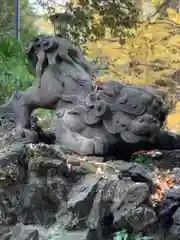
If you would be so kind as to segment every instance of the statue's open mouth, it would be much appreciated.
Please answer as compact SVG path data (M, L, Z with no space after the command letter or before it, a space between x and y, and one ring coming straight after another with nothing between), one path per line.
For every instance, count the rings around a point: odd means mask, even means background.
M96 85L94 91L102 91L104 88L101 83L100 83Z
M151 133L153 132L148 129L146 128L148 127L145 127L141 129L137 129L137 132L136 130L132 132L135 134L135 135L143 137L148 137L146 138L152 137L156 134L155 133Z

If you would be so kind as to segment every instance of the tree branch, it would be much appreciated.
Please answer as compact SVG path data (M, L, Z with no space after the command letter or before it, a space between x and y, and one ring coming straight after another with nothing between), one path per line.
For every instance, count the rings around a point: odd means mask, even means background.
M147 22L148 24L150 20L154 17L161 11L163 10L163 8L167 6L170 2L170 0L164 0L164 1L161 5L157 7L155 12L150 16L146 19L145 24Z

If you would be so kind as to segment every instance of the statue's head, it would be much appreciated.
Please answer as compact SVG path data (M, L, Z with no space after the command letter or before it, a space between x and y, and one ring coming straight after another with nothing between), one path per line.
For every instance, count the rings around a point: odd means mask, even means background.
M57 36L45 35L38 35L32 39L25 49L26 54L29 62L31 71L35 72L36 74L36 66L38 59L38 55L40 52L44 52L43 68L46 68L49 64L49 59L48 54L50 57L52 61L52 57L53 57L55 62L59 65L64 61L70 60L74 65L78 66L78 65L82 67L89 75L94 74L90 65L85 59L82 53L81 54L81 50L74 45L68 40Z
M161 126L165 121L168 114L168 106L163 100L160 95L157 94L153 88L144 86L138 86L130 84L123 84L122 82L118 81L106 81L101 83L96 86L96 92L98 92L101 97L101 99L104 99L109 102L114 103L114 108L121 110L122 110L123 107L123 111L129 114L136 115L140 115L145 112L146 112L151 115L159 121Z
M55 51L58 47L58 44L53 36L45 35L38 35L30 40L30 41L27 45L25 49L25 52L27 56L29 63L30 70L35 74L36 72L36 65L38 60L37 55L38 55L40 51L44 50L46 52L51 52ZM45 60L47 60L46 58Z
M168 111L166 105L160 97L150 88L143 87L139 87L134 85L126 85L120 82L116 81L108 81L100 84L96 87L95 91L88 96L86 103L88 107L86 108L88 109L85 115L85 119L87 124L93 124L101 120L106 130L110 133L116 135L121 135L122 139L126 142L136 143L142 141L147 141L151 142L158 134L167 115Z

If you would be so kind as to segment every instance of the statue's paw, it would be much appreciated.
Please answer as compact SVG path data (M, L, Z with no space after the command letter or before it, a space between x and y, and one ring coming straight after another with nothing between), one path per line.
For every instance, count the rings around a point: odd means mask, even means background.
M16 128L15 135L17 139L21 139L22 140L26 143L37 143L38 141L38 136L36 132L22 127L21 126L17 126Z
M93 155L94 153L94 143L92 139L87 139L83 140L80 147L79 152L80 155L85 155L85 156L89 155Z
M25 130L21 125L17 125L19 126L16 126L15 133L18 138L25 138Z
M95 155L99 155L101 156L105 154L106 152L107 154L108 147L104 140L101 140L103 139L99 137L95 137L93 140L94 144L94 153Z

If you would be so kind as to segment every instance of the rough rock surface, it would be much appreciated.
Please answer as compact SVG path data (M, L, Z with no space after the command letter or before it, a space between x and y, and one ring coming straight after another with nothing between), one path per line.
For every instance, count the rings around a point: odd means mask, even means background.
M156 240L163 240L162 236L163 230L159 233L154 226L158 225L159 216L161 217L151 200L150 196L155 190L151 173L141 165L137 163L120 161L108 161L104 162L103 158L93 157L84 158L74 155L64 154L59 146L39 143L33 145L17 139L13 141L13 128L7 132L6 130L7 138L3 136L0 141L1 145L0 160L0 197L1 201L0 208L0 239L35 240L80 240L98 240L113 239L113 233L124 228L131 232L141 232L145 235L154 235ZM180 208L179 199L179 193L177 193L169 208L165 207L167 211L162 217L163 220L170 213L175 224L170 224L169 230L167 234L168 239L178 239L179 230L179 219L178 212ZM173 199L173 192L167 193L167 198L165 195L163 205L169 198Z
M150 176L140 165L133 163L127 163L122 161L116 162L110 162L103 163L103 158L90 157L86 159L80 158L74 155L63 154L59 146L39 143L33 145L28 143L24 143L22 139L17 139L13 138L13 128L8 125L6 133L6 137L2 137L1 141L6 143L1 145L0 162L0 223L1 227L0 234L0 239L19 239L23 240L32 239L80 239L84 240L99 239L111 239L112 233L119 229L126 228L135 231L140 231L153 224L157 221L157 217L150 200L150 194L153 190L153 184Z

